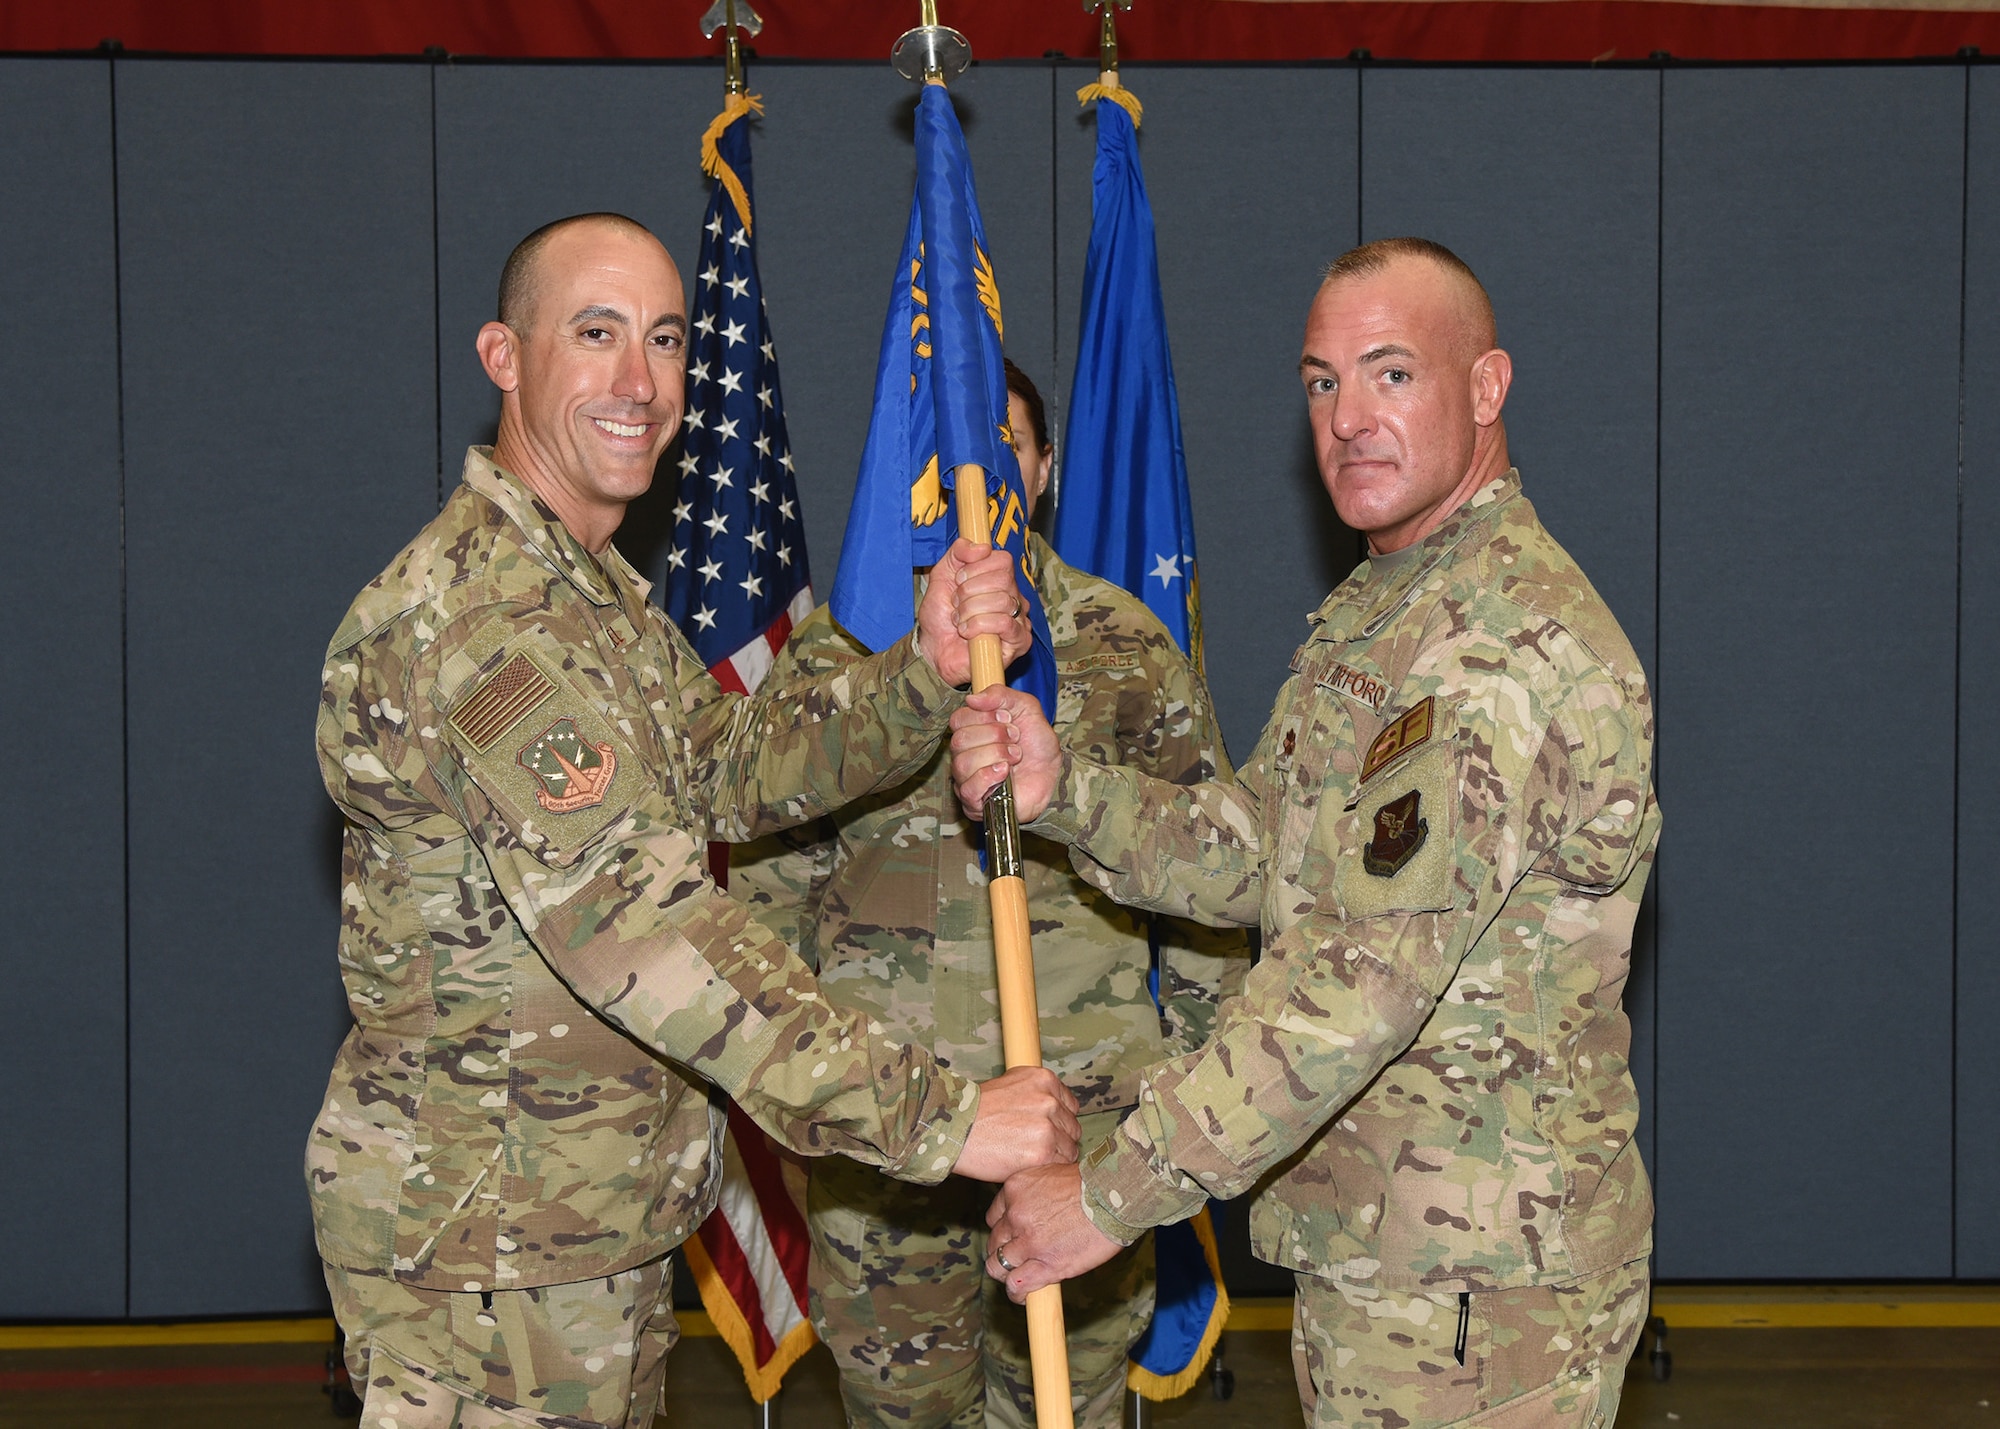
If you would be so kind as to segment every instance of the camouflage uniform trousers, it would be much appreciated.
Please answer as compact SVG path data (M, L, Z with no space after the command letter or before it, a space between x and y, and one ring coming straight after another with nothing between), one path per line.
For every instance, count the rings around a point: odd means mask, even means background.
M1464 1301L1453 1291L1406 1294L1366 1289L1301 1273L1297 1275L1292 1354L1306 1422L1313 1429L1349 1426L1385 1429L1609 1429L1616 1417L1626 1365L1635 1347L1649 1300L1649 1264L1641 1259L1570 1286L1471 1293ZM1463 1364L1458 1354L1463 1323Z
M849 1425L900 1429L990 1426L1030 1429L1036 1424L1025 1314L983 1270L988 1234L984 1215L996 1188L954 1178L934 1187L889 1181L880 1171L835 1157L813 1163L807 1218L814 1250L809 1282L813 1327L835 1355ZM1147 1234L1102 1266L1062 1285L1074 1414L1079 1429L1117 1429L1122 1424L1127 1352L1152 1319L1155 1292L1152 1236ZM1082 1117L1084 1145L1105 1134L1126 1114L1123 1110Z
M680 1334L672 1308L670 1257L586 1281L492 1293L435 1291L409 1286L382 1273L324 1266L337 1320L347 1334L345 1353L353 1383L364 1398L362 1429L508 1429L524 1425L556 1429L650 1429L659 1405L667 1356Z

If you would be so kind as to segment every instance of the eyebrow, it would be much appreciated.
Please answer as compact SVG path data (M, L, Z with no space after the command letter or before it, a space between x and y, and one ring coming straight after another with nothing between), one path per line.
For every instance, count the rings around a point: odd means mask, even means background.
M607 305L595 304L589 305L575 313L570 320L571 324L592 319L627 323L630 319L621 311ZM681 314L669 313L656 318L649 330L665 327L684 332L687 321Z
M1417 355L1410 349L1400 344L1391 343L1377 346L1361 354L1357 361L1359 365L1367 365L1388 358L1413 358ZM1300 359L1299 368L1302 372L1308 369L1332 373L1335 369L1332 363L1308 353Z

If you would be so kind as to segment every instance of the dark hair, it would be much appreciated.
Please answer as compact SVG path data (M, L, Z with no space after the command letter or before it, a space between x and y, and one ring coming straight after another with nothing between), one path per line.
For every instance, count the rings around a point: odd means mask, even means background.
M1408 236L1377 240L1349 250L1329 264L1324 272L1323 283L1330 283L1339 279L1364 276L1380 271L1395 259L1405 257L1425 259L1464 281L1475 296L1475 312L1489 334L1495 326L1490 296L1470 266L1450 249L1434 241L1419 237Z
M1047 450L1050 445L1044 400L1032 380L1010 359L1003 359L1008 393L1021 398L1028 411L1037 450Z
M520 333L524 333L535 299L536 262L542 250L557 233L572 225L595 222L602 223L652 237L649 229L630 217L612 212L591 212L562 218L537 228L516 245L504 265L499 285L497 320Z

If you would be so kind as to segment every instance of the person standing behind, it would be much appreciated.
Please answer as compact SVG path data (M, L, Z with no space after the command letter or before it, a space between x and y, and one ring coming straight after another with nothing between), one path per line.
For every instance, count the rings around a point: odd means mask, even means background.
M1647 1302L1653 1200L1634 1136L1639 1107L1627 1060L1632 1028L1622 1008L1633 930L1661 825L1652 787L1653 716L1644 674L1616 619L1522 494L1501 416L1512 375L1484 288L1454 253L1422 239L1388 239L1349 252L1332 264L1309 312L1299 370L1322 480L1342 520L1368 537L1369 559L1325 601L1241 779L1181 788L1063 750L1034 703L1002 689L974 696L952 719L961 797L976 802L1009 764L1027 826L1070 844L1076 869L1123 902L1264 929L1264 956L1203 1050L1145 1069L1138 1109L1075 1166L1019 1172L994 1200L988 1268L1017 1296L1089 1268L1150 1227L1253 1189L1252 1248L1295 1274L1294 1364L1307 1421L1320 1427L1599 1429L1611 1422Z
M993 934L978 827L958 812L943 751L917 775L733 862L731 886L780 936L796 941L829 1000L971 1077L1002 1070ZM814 1252L809 1278L813 1325L838 1362L849 1423L913 1429L934 1425L1033 1425L1025 1317L983 1274L985 1191L979 1187L901 1185L862 1165L812 1166L807 1216ZM1205 1041L1221 994L1240 984L1249 962L1246 936L1124 910L1076 876L1059 846L1023 839L1044 1061L1078 1097L1085 1135L1106 1130L1135 1103L1137 1068ZM1056 727L1065 746L1097 762L1131 766L1168 781L1197 782L1231 772L1204 682L1159 621L1131 594L1063 563L1039 536L1029 538L1035 578L1054 639L1058 676ZM1141 1237L1064 1294L1077 1424L1112 1429L1121 1422L1127 1353L1152 1316L1151 1237ZM821 605L794 632L769 680L780 689L850 667L865 654ZM1042 400L1032 381L1008 361L1010 428L1032 514L1049 481L1053 457ZM1150 988L1151 937L1159 943L1157 1006Z

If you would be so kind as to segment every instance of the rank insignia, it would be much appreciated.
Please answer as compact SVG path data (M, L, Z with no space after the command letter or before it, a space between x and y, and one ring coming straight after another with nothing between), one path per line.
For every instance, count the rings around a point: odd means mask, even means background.
M1363 783L1400 756L1428 742L1433 734L1434 697L1427 696L1381 730L1370 746L1359 777Z
M541 781L535 797L542 808L552 813L567 814L601 804L610 788L617 765L616 752L611 744L586 742L570 717L560 718L519 750L515 761Z
M1367 874L1385 878L1392 877L1403 868L1425 843L1428 833L1428 822L1419 816L1421 792L1413 789L1405 795L1379 808L1376 813L1373 841L1363 849L1362 862Z

